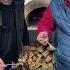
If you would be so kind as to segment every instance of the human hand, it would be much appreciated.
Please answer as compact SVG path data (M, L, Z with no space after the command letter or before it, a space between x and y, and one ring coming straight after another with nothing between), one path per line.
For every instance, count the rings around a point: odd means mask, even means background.
M40 32L37 37L38 42L44 46L46 46L49 40L48 35L48 33L46 32Z
M3 70L5 68L5 64L3 60L0 58L0 70Z
M11 5L13 0L0 0L0 4L1 3L5 5Z
M48 34L47 32L40 32L37 37L37 39L41 45L42 44L44 46L46 46L48 43L49 47L46 48L50 51L54 51L56 48L49 43L49 39Z

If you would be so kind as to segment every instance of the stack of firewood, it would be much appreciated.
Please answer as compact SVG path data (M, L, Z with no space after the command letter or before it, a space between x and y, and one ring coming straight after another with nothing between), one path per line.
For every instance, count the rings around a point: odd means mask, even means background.
M17 66L26 64L29 68L30 70L35 69L42 68L42 69L46 68L48 70L53 70L54 59L53 58L53 52L48 50L47 48L50 46L48 44L46 47L42 47L42 46L36 43L32 43L34 44L31 44L31 50L29 54L25 53L25 55L20 57L18 60Z

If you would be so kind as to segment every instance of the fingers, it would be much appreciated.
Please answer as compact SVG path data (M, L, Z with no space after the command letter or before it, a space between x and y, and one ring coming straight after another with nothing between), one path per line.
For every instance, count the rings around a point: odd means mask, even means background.
M0 70L3 70L5 67L5 65L2 59L0 57Z
M4 67L1 63L0 65L0 70L4 70L5 66Z
M47 32L40 32L37 38L38 41L40 38L45 38L49 35L48 34Z
M47 41L49 40L46 39L41 39L40 38L39 43L45 46L46 44L47 46Z
M48 33L46 32L40 32L37 38L37 40L38 40L40 44L45 45L43 46L47 45L47 43L49 39L48 37Z
M49 40L48 37L44 39L43 45L46 46L47 45Z

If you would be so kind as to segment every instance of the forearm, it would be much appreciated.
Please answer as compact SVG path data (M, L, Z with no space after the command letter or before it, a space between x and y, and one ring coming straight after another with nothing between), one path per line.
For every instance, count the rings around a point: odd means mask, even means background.
M55 29L55 22L53 17L52 16L51 8L49 6L45 11L41 19L38 24L38 33L41 32L47 31L45 32L47 32L50 37L52 33Z

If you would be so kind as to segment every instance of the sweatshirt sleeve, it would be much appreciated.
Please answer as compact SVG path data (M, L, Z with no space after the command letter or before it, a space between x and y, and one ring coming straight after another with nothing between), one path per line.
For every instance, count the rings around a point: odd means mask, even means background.
M53 17L52 16L52 12L50 7L49 7L47 8L46 8L45 12L44 12L42 17L38 23L38 27L37 25L38 29L38 34L41 32L45 31L48 32L48 36L50 37L55 28L55 22Z

